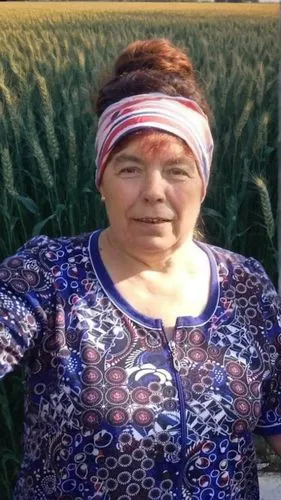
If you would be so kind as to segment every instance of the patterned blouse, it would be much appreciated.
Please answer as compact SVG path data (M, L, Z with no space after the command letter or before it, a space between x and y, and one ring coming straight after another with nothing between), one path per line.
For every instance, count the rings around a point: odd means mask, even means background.
M199 317L177 317L173 340L167 341L161 320L142 315L123 299L114 285L101 259L98 246L99 230L91 234L53 239L43 236L32 238L15 256L7 258L0 267L0 375L4 376L22 361L26 368L24 442L24 456L14 493L14 500L173 500L259 500L253 432L265 435L281 434L281 306L274 288L259 262L217 247L198 243L208 255L211 267L211 286L209 302Z

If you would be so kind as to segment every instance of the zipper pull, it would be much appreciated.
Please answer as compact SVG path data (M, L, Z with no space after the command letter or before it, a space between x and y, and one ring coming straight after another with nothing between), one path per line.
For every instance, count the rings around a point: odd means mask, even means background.
M172 357L173 367L174 365L175 370L179 372L180 370L180 364L176 356L176 348L175 341L173 340L170 341L170 346Z

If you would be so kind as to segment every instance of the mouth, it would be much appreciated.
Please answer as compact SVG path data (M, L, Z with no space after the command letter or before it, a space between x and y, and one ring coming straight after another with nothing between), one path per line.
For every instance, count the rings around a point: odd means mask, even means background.
M160 224L170 222L170 219L158 218L139 218L137 219L133 219L137 222L149 224Z

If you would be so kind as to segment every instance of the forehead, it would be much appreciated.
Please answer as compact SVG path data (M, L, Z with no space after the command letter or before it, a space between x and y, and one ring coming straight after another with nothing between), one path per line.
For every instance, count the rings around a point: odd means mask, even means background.
M149 158L147 159L163 158L163 157L167 159L167 155L178 156L186 156L190 158L194 158L194 155L188 145L180 138L168 133L159 131L146 131L148 130L132 134L122 139L117 143L110 156L109 161L120 153L131 153L139 156Z

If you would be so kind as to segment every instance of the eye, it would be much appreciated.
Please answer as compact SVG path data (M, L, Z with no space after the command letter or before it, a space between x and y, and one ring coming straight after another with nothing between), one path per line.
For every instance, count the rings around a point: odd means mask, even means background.
M187 170L182 168L176 167L174 167L169 169L169 174L175 177L191 177L190 172Z
M136 166L126 166L128 167L124 167L119 170L119 175L128 176L136 175L140 173L140 168Z

